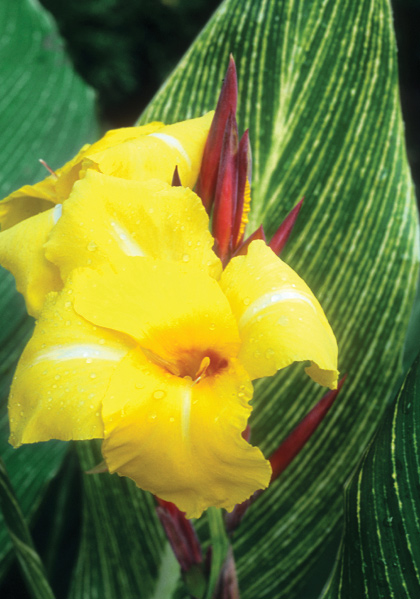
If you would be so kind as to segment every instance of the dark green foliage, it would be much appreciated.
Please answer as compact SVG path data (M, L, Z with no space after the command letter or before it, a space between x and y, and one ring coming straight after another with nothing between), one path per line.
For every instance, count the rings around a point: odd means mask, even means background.
M42 4L53 14L65 39L76 68L89 84L98 90L100 105L106 117L116 124L132 124L158 87L173 68L211 14L219 4L220 0L86 0L66 0L42 0Z

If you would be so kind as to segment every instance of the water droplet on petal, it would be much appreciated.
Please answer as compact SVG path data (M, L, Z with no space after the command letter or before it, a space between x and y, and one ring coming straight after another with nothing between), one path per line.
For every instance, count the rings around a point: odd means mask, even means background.
M190 260L190 256L188 254L184 254L182 259L184 263L185 262L188 262Z
M156 399L162 399L166 396L166 392L162 390L157 390L153 392L153 398Z
M215 330L216 326L215 323L211 323L209 326L210 331L211 330Z
M97 377L96 373L91 373L90 376L91 379L95 379Z
M251 303L250 298L246 297L243 301L244 305L248 306Z
M280 317L277 322L279 323L277 324L284 326L288 325L289 321L288 317L284 315Z
M98 246L97 245L93 240L89 242L87 246L87 250L92 252L96 250Z

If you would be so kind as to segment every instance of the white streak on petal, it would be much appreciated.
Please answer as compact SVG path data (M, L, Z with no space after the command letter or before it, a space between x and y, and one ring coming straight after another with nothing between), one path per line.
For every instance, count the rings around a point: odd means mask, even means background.
M35 358L31 362L31 366L43 361L64 361L76 359L90 359L112 361L119 361L126 355L127 350L115 348L108 348L97 345L89 344L71 344L64 346L53 346L47 350L37 354Z
M61 217L62 215L62 204L57 204L54 208L52 213L53 219L54 224L56 224Z
M145 256L145 254L141 248L126 229L121 225L114 221L110 223L114 233L114 237L125 254L129 256Z
M187 162L191 168L191 162L190 158L181 143L174 137L164 133L153 133L148 136L154 137L160 139L170 147L177 150L184 158Z
M190 421L191 404L192 394L192 386L188 385L183 391L182 406L182 414L181 418L182 432L182 436L185 441L189 437Z
M243 314L239 321L239 329L244 328L249 322L263 311L270 307L282 302L298 301L308 303L316 314L317 311L310 297L303 293L299 292L294 289L288 289L287 288L268 293L260 297L249 306Z

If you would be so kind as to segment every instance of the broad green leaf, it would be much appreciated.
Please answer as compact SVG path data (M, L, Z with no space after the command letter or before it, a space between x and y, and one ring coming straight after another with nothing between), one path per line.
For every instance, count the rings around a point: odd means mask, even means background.
M163 532L154 512L154 500L150 494L140 491L131 480L106 473L92 475L84 474L84 497L82 538L80 551L70 595L70 599L92 599L98 596L102 599L129 598L143 599L150 597L155 589L164 540ZM88 470L102 461L99 444L92 442L78 443L78 449L83 470Z
M352 598L386 599L412 598L420 596L420 501L419 497L420 479L420 357L418 357L409 372L394 405L388 414L382 426L346 490L346 527L339 561L332 580L325 594L325 599Z
M57 168L72 156L82 144L92 139L96 134L94 96L91 90L76 76L67 59L55 27L48 15L35 0L6 0L0 3L0 80L1 90L0 113L1 146L0 197L4 197L19 186L39 180L47 174L37 160L43 157L52 168ZM33 322L26 314L22 298L15 290L13 276L0 268L0 448L24 515L31 516L39 506L46 484L56 473L66 451L65 444L52 443L26 447L14 450L7 444L8 430L5 408L10 383L16 362L32 330ZM6 569L11 545L7 538L7 531L0 516L0 577Z
M0 506L2 510L7 528L14 545L15 552L22 570L29 593L35 599L54 599L54 595L47 579L43 565L36 551L24 517L17 500L15 493L3 462L0 458Z
M325 565L340 534L343 484L357 463L384 413L389 394L400 374L400 356L413 297L417 268L417 216L406 155L399 103L395 43L388 0L226 0L142 117L141 123L157 118L169 122L201 114L214 107L231 51L236 59L239 79L239 122L242 129L249 127L253 153L253 206L250 230L262 221L269 234L301 196L305 196L304 207L284 257L316 292L338 337L341 370L349 375L341 397L316 435L289 469L255 504L237 533L235 547L242 598L317 597L330 567ZM298 366L257 384L252 438L269 455L322 394Z

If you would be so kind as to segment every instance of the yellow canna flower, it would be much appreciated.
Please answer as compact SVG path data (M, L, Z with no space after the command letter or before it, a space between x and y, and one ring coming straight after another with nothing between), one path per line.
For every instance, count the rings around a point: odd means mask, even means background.
M132 478L137 485L178 506L189 517L198 517L209 505L230 509L270 483L271 465L243 436L251 413L252 380L271 375L295 361L310 361L307 373L314 381L334 389L337 385L337 341L317 300L301 278L276 255L284 245L300 205L291 214L267 246L262 227L244 241L244 231L250 204L250 167L248 134L239 143L234 112L236 93L232 73L225 82L228 109L220 102L206 143L210 116L166 127L157 122L143 128L115 131L81 153L54 176L32 187L28 186L6 198L0 212L6 229L0 233L0 261L13 272L31 313L38 316L35 330L18 364L9 399L10 441L14 446L53 439L103 439L102 451L109 471ZM197 186L203 198L190 189L197 179L202 155L206 157ZM179 167L182 186L171 186L175 166ZM212 236L209 231L209 215L212 210Z
M222 273L219 260L212 250L213 239L208 231L208 218L199 198L190 190L154 180L144 183L128 181L91 171L75 184L45 247L47 257L60 269L65 285L61 292L49 293L33 335L22 356L13 382L9 404L12 445L48 440L104 438L103 454L110 470L133 478L138 485L175 504L192 518L211 505L231 509L259 488L267 487L272 470L261 452L241 438L251 411L252 379L269 375L296 360L313 360L308 373L320 383L334 386L337 376L335 339L318 302L302 280L261 241L250 243L247 255L234 257Z
M87 173L95 171L130 181L144 182L155 178L170 186L175 167L177 167L184 186L193 188L198 176L201 160L213 113L209 113L203 117L166 126L161 123L154 123L141 127L133 127L110 131L99 141L90 146L85 146L71 161L44 180L34 185L26 185L11 194L0 203L0 263L14 274L18 289L25 297L28 312L36 318L40 313L47 292L61 289L63 284L59 271L45 256L43 247L61 215L62 204L67 201L76 182L83 179Z

